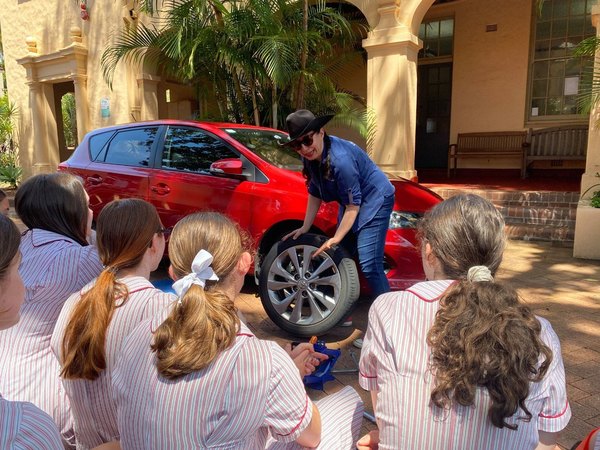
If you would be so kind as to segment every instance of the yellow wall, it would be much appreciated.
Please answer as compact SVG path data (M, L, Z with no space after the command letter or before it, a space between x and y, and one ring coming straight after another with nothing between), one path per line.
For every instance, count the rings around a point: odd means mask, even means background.
M457 133L492 131L517 131L526 129L525 116L532 7L531 1L515 0L461 0L430 8L425 20L453 17L455 21L450 143L456 142ZM462 160L458 167L476 167L515 168L520 167L520 160L508 158L504 160ZM497 24L497 31L486 32L486 25Z
M451 138L454 139L458 132L521 130L525 129L524 120L527 86L531 17L532 11L531 2L520 0L473 0L461 2L456 6L455 25ZM497 32L486 32L487 24L497 24Z
M34 171L34 164L49 163L46 167L51 171L61 161L58 153L55 120L61 120L60 112L53 112L54 99L52 92L52 82L69 82L72 74L64 71L65 64L56 63L57 78L42 84L41 116L42 126L33 127L32 103L26 70L17 60L27 56L40 57L58 52L73 45L72 28L77 26L81 31L81 42L88 52L85 70L87 77L85 102L77 103L78 115L85 109L89 118L87 131L100 127L139 120L141 97L137 80L139 71L124 63L119 64L114 73L114 80L111 89L102 77L101 58L103 51L115 38L124 25L124 18L129 16L127 2L123 0L108 2L88 1L89 21L81 20L79 3L69 0L0 0L0 24L2 32L9 98L18 107L19 113L18 139L21 163L27 176ZM110 102L110 117L101 117L101 101L104 97ZM28 35L37 42L37 50L35 54L28 53L26 42ZM34 144L34 132L43 135L41 141L46 143L47 148L39 149Z

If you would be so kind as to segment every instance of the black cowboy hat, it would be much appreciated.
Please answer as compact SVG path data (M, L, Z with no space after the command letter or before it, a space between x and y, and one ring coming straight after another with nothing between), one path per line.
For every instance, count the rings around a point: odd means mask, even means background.
M279 145L287 145L299 138L312 131L318 131L335 116L333 114L316 117L311 111L304 109L300 109L288 115L286 119L286 123L289 136L289 141Z

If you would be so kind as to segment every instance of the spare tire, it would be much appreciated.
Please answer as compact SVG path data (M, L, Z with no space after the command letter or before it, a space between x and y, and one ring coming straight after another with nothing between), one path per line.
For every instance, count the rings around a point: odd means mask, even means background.
M360 288L358 271L354 261L345 249L340 246L336 246L313 259L312 255L327 239L324 235L304 234L295 240L291 238L275 243L260 265L259 288L261 300L269 317L282 329L299 336L308 336L324 334L346 317L359 296Z

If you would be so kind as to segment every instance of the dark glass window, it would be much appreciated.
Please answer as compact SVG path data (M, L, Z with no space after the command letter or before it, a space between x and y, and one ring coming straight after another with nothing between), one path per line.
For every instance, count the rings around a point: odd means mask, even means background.
M137 128L118 132L110 142L100 153L97 160L112 164L132 166L149 167L150 158L152 147L156 137L157 128Z
M107 143L114 133L114 130L109 132L99 133L95 135L90 138L89 143L90 157L93 162L98 158L98 156L104 148Z
M200 129L195 128L173 127L168 127L162 159L162 167L186 171L197 172L208 172L212 163L218 160L228 158L239 158L239 155L231 149L221 140L212 136Z
M535 8L535 25L533 31L533 44L529 88L530 104L528 116L531 120L556 116L572 116L580 113L576 100L580 94L585 68L590 66L591 58L574 57L573 53L575 48L583 39L596 35L591 23L591 7L596 0L545 0L541 12Z
M453 52L454 19L448 17L448 19L428 21L421 24L419 31L419 37L423 42L423 47L419 53L419 58L426 58L447 57L452 56Z

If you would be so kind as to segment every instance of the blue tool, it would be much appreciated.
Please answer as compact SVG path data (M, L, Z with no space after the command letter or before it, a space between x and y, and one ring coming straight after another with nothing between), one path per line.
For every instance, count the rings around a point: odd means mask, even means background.
M341 354L341 350L327 348L327 347L324 341L318 341L312 345L315 351L327 355L328 359L321 362L321 363L312 374L304 376L304 384L308 387L319 390L324 390L324 383L336 379L331 373L334 366Z
M151 282L154 287L164 292L169 293L175 293L175 292L172 287L173 282L174 281L169 278L164 279L156 280L155 280Z

